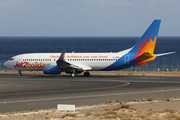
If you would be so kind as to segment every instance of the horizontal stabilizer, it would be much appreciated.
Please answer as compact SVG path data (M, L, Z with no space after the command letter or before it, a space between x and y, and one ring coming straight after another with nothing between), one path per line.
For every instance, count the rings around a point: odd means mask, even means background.
M153 55L148 52L145 52L139 57L144 58L148 58L155 57Z
M168 52L168 53L156 54L156 58L157 57L170 54L177 53L175 52Z

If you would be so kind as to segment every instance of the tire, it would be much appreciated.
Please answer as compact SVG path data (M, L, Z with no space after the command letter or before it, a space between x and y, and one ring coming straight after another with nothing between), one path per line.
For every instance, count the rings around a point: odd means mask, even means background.
M73 77L75 77L75 74L73 73L70 75Z
M18 73L18 76L22 76L22 73Z
M77 75L77 73L72 73L71 75L72 77L76 77Z
M90 73L88 72L84 72L84 77L89 77L90 75Z

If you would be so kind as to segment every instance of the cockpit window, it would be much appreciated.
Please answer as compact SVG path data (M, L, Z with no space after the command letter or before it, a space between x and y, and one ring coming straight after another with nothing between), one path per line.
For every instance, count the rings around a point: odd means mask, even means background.
M14 58L11 58L10 61L14 60Z

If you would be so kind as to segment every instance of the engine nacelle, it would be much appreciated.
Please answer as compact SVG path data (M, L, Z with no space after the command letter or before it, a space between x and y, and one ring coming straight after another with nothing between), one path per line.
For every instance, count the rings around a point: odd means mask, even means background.
M48 65L49 66L45 66L43 69L43 73L46 74L60 74L61 73L61 69L58 68L58 66Z

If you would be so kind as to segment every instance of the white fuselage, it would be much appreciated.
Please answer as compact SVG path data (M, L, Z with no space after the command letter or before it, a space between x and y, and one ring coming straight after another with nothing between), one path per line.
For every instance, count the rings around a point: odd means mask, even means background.
M109 66L120 59L124 54L128 53L130 49L129 49L116 53L66 53L65 56L64 61L65 61L73 65L78 66L83 68L83 70L91 70L96 71L101 70ZM44 66L51 65L57 65L56 61L58 60L61 54L62 53L31 53L27 54L21 54L13 57L5 63L4 62L5 66L6 66L14 70L18 70L27 71L31 70L38 71L42 71Z

